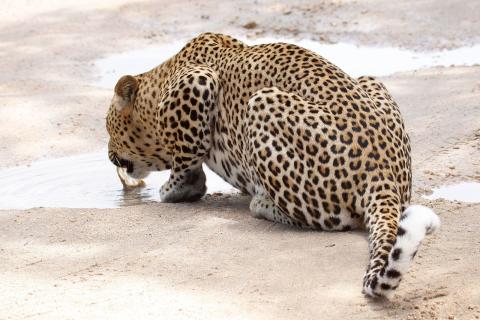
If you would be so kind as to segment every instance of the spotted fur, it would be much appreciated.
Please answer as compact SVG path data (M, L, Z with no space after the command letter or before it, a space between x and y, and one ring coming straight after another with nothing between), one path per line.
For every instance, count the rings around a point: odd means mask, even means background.
M371 296L387 295L396 288L426 232L438 227L438 218L433 212L415 207L406 211L411 195L411 170L410 143L398 107L382 83L371 77L352 78L321 56L295 45L280 43L251 46L225 35L205 33L192 40L177 54L159 66L143 74L122 77L117 84L107 119L107 128L110 135L109 156L114 165L125 167L131 176L141 179L151 171L171 169L170 179L160 190L161 200L168 202L199 200L206 191L202 162L235 187L252 196L250 208L254 216L281 223L320 230L343 231L365 227L369 234L370 260L364 280L364 292Z

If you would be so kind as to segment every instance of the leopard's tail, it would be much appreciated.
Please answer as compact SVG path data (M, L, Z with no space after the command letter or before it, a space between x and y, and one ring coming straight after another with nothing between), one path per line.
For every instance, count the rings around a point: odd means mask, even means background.
M435 232L440 226L440 219L432 210L424 206L418 205L412 205L407 208L401 216L398 228L396 239L388 255L386 262L381 269L367 271L364 281L364 293L370 296L389 296L398 286L402 278L407 272L425 235Z

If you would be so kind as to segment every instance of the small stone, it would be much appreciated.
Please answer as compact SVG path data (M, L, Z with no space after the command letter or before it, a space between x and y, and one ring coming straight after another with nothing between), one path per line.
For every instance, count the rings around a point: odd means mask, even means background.
M256 22L252 21L253 22L249 22L244 25L243 24L243 28L248 29L254 29L258 27L258 24Z

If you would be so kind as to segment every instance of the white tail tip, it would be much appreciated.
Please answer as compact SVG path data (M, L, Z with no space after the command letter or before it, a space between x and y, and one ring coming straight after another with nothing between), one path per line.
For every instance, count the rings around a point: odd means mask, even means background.
M435 232L439 229L441 224L440 219L436 213L431 209L427 207L420 205L411 205L403 212L401 220L407 220L400 224L404 226L408 223L407 231L410 226L412 230L417 230L423 226L424 226L426 234L430 234Z

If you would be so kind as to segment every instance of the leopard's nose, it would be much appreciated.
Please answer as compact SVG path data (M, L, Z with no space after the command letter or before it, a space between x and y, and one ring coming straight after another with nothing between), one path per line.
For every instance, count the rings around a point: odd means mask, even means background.
M119 159L115 152L113 152L109 151L108 154L109 159L114 165L118 167L122 167L122 163L120 157Z
M115 166L128 169L127 170L127 173L132 173L134 170L134 166L132 161L123 159L119 157L118 156L115 152L111 151L109 151L108 155L110 160Z

